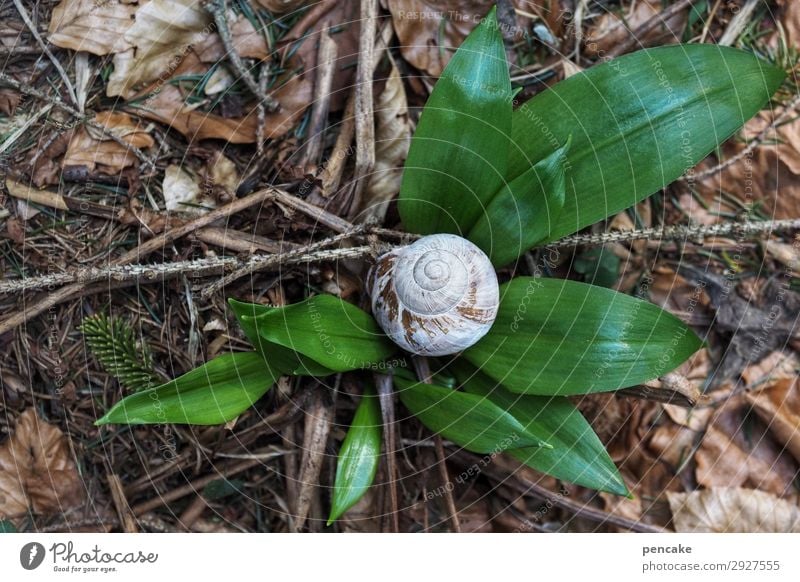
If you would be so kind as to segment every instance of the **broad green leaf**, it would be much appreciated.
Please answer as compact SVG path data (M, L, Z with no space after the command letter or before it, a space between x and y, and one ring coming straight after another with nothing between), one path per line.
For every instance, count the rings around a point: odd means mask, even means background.
M177 423L201 425L215 425L230 421L255 403L274 383L279 375L279 371L271 369L261 355L255 352L240 352L221 355L176 379L154 388L138 392L119 401L102 417L94 424L150 424Z
M494 7L482 22L474 29L454 55L436 84L422 113L411 144L404 171L398 206L405 229L419 234L452 233L463 236L474 224L491 198L503 185L507 167L513 97L503 41Z
M642 50L594 67L560 82L519 107L513 114L508 180L513 180L572 136L573 140L567 156L567 189L564 210L547 240L555 240L631 206L670 183L701 160L763 107L783 81L784 72L743 51L709 44L666 46Z
M486 252L495 266L502 266L516 259L540 241L546 239L559 217L563 208L565 196L564 158L569 147L569 142L539 162L513 181L505 185L491 200L485 211L466 237Z
M464 352L464 356L486 374L513 392L546 395L567 395L609 391L637 384L660 376L674 369L701 346L701 340L680 320L652 304L611 290L573 281L542 278L520 277L500 287L501 302L497 318L490 332L475 345Z
M259 333L258 316L279 308L249 303L240 302L230 298L228 302L246 336L255 349L275 368L288 375L328 376L336 372L290 349L264 339Z
M535 428L537 434L544 434L552 449L538 447L510 449L507 453L536 470L579 485L620 495L627 495L628 491L620 474L601 442L587 421L566 397L522 395L510 392L461 359L454 364L453 370L467 392L485 397L512 415L530 431Z
M279 308L268 308L256 316L244 315L238 316L246 333L257 333L261 339L260 348L270 358L273 348L263 342L289 349L289 355L282 353L283 362L298 358L292 352L301 355L292 372L316 375L318 371L341 372L370 367L386 359L399 349L381 330L370 314L332 295L317 295L299 303Z
M13 522L5 520L0 520L0 534L7 533L17 533L17 530Z
M434 384L419 383L396 374L394 378L399 397L408 410L413 414L428 428L468 450L483 454L500 452L512 447L549 447L550 445L531 432L513 416L487 399L477 395L457 391Z
M359 501L372 484L377 470L381 450L382 422L378 397L370 390L362 397L353 420L341 447L338 458L330 516L328 520L328 526Z

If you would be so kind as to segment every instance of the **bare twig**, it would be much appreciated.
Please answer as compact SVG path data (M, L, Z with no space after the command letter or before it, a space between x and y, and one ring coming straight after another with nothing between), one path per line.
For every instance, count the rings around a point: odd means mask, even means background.
M112 499L124 531L127 533L138 533L138 528L136 519L128 503L119 477L113 473L108 473L107 478L110 490L112 495Z
M259 106L263 106L267 111L271 112L279 109L279 103L273 98L260 90L259 85L243 62L233 43L227 20L227 0L210 0L203 6L211 15L217 28L217 32L226 51L226 55L234 68L250 91L259 101Z
M168 231L135 248L113 261L111 265L123 265L131 263L202 227L272 198L274 189L270 188L252 194L244 198L236 200L184 224ZM83 289L85 283L74 283L42 297L37 301L30 301L19 311L0 322L0 335L13 329L50 308L79 294Z
M378 8L378 0L361 0L360 7L360 36L359 49L360 53L356 76L355 117L356 149L356 159L354 179L354 191L350 206L355 213L360 206L360 200L368 178L373 169L375 161L375 138L373 92L373 76L375 53L375 43Z
M274 189L272 198L279 204L284 205L299 211L323 225L339 233L344 233L352 230L354 226L352 223L315 205L282 190Z
M389 499L390 503L389 518L386 522L391 524L391 532L399 533L399 506L397 486L396 442L397 430L395 422L395 410L392 380L391 375L381 374L375 374L375 383L380 404L383 427L384 445L387 462L387 482L389 490Z
M216 468L213 472L197 479L180 487L175 488L165 493L156 495L156 496L133 507L132 511L134 515L140 516L149 512L159 507L180 499L185 496L196 492L203 489L208 484L222 477L227 478L263 463L260 459L248 459L220 467Z
M77 107L78 103L77 95L74 88L62 65L50 50L42 38L24 6L20 0L12 0L24 23L40 46L42 50L53 64L66 87L71 100Z
M303 248L277 255L253 257L243 266L221 279L203 289L201 296L205 299L210 297L234 281L257 272L277 266L285 267L292 264L307 263L322 261L335 261L347 259L356 259L377 254L374 246L359 246L310 252L306 252Z
M232 257L209 257L196 260L149 264L131 264L81 268L47 275L0 281L0 294L19 293L56 287L61 285L74 284L86 285L104 281L110 283L126 282L139 284L156 283L175 277L186 275L195 278L215 276L224 273L232 273L229 277L217 282L203 290L202 297L207 298L230 282L248 274L278 266L282 267L297 264L360 258L376 253L373 246L359 246L346 248L308 252L305 247L283 253L272 255L256 255L245 261Z
M704 237L726 236L730 235L740 239L750 237L756 238L776 232L800 229L800 218L783 220L735 222L699 226L679 225L595 234L578 234L565 237L546 246L553 247L568 247L581 245L600 246L611 243L627 242L635 240L684 240L701 243Z
M306 413L303 443L303 453L298 480L297 506L295 510L295 530L300 531L305 524L311 507L312 495L316 490L325 454L325 450L334 416L336 389L330 395L323 385L319 384L318 388L314 393Z
M356 89L354 88L349 96L340 126L340 131L333 149L322 173L322 195L326 198L330 197L339 187L347 159L352 155L351 146L355 130ZM387 20L383 25L375 45L373 68L374 73L389 43L394 32L391 20Z
M304 169L309 165L316 166L319 162L328 116L332 84L337 60L338 47L331 37L327 26L320 34L317 56L317 67L314 94L314 101L308 127L308 139L302 147L299 165Z
M444 489L444 495L451 524L454 533L460 533L461 529L458 513L452 493L452 487L446 486L451 483L446 465L446 458L442 440L440 435L436 434L434 440L438 468ZM423 357L414 356L412 359L416 374L420 382L428 384L432 384L432 378L428 360Z
M758 4L762 3L762 0L748 0L746 4L738 11L730 22L722 37L720 39L718 44L722 46L732 46L737 40L749 23L752 16Z

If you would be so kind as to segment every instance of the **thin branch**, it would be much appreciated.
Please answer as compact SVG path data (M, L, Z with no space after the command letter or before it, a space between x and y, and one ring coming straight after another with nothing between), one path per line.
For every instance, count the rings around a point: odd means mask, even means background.
M444 496L452 528L454 533L460 533L461 529L457 509L452 492L452 487L448 486L451 482L446 465L447 458L445 454L442 438L440 434L435 434L433 438L438 468L444 489ZM428 359L420 356L415 356L411 358L415 369L416 375L420 382L427 384L432 384L432 376Z
M215 276L225 272L235 276L218 281L203 290L202 297L207 298L230 282L245 275L271 268L288 266L297 264L360 258L375 253L375 246L359 246L346 248L321 250L307 252L305 248L273 255L255 255L245 261L232 257L209 257L201 259L164 263L113 265L105 267L90 267L70 270L65 272L17 279L0 281L0 294L19 293L51 288L62 285L71 284L86 285L103 281L114 282L157 283L170 278L182 275L189 275L194 278Z
M357 64L355 96L355 121L356 155L353 196L350 207L353 213L357 212L361 204L361 198L369 176L374 168L375 160L375 137L373 91L373 78L375 51L376 28L378 12L378 0L360 0L360 36L359 47L360 57Z
M259 106L264 107L267 111L272 112L278 109L280 105L275 99L260 90L259 84L254 78L243 62L234 45L228 25L227 18L228 9L226 0L210 0L204 4L205 10L211 14L227 56L232 65L250 91L259 101Z
M701 243L705 237L727 236L732 235L739 239L750 237L756 238L776 232L800 229L800 218L783 220L735 222L699 226L681 225L625 231L611 232L596 234L579 234L568 236L547 245L556 248L576 246L580 245L597 246L613 243L627 242L637 240L683 240Z
M72 101L77 107L78 103L77 95L73 86L69 78L61 64L48 47L42 38L33 22L22 3L21 0L12 0L23 21L43 51L53 64L66 87Z
M155 251L163 248L172 242L218 220L225 218L252 206L274 198L274 189L268 188L232 202L175 228L169 230L129 251L113 261L111 265L122 265L129 264ZM19 311L0 321L0 335L12 330L34 317L42 313L51 307L81 294L85 287L85 283L74 283L41 297L38 301L26 301L25 306Z

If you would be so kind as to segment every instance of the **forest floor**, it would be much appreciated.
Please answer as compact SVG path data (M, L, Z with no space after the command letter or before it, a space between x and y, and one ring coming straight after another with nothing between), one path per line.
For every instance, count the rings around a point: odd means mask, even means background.
M694 183L677 182L632 208L586 230L590 242L534 251L515 268L520 275L543 262L552 274L643 296L691 324L708 344L675 373L642 387L582 398L579 405L607 447L634 496L623 498L558 481L496 454L489 462L445 441L445 472L432 434L397 405L397 478L391 483L382 467L374 488L338 522L325 526L337 453L363 388L363 377L350 373L334 379L288 378L227 426L156 425L95 427L94 421L129 391L90 348L80 325L90 315L107 313L119 356L148 354L145 371L160 382L176 377L220 353L248 348L225 299L283 306L319 291L365 306L362 278L367 259L287 261L220 284L220 268L175 267L178 262L315 250L318 241L347 232L341 246L377 247L383 235L353 228L369 222L402 229L395 203L402 167L420 110L450 55L492 3L484 0L382 0L372 47L365 51L359 1L239 0L205 2L186 0L0 0L0 376L0 529L27 531L648 531L691 529L701 522L711 530L770 530L765 519L797 519L800 481L800 330L800 239L796 228L702 236L705 226L800 219L800 130L797 81L800 2L634 0L507 0L498 2L513 79L523 101L571 74L636 48L682 42L724 43L753 51L788 71L788 80L766 109L697 168ZM689 225L700 233L681 240L604 238L606 232ZM120 277L94 276L91 269L125 264L150 266ZM722 280L736 283L722 310L713 291ZM40 287L2 288L24 277L37 279ZM309 455L306 441L315 434L326 436ZM173 264L165 277L147 270ZM23 467L13 451L30 452Z

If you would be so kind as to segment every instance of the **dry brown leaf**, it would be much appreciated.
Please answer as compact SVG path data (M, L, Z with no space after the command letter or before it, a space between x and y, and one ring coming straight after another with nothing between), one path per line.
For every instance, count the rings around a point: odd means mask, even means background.
M90 173L96 169L103 174L114 175L137 162L136 156L126 147L100 132L84 125L73 133L61 166L85 166ZM140 149L145 149L154 146L154 140L139 121L122 112L104 111L96 114L95 121L124 142Z
M375 166L368 185L365 191L358 223L371 221L382 223L386 215L389 203L399 191L402 177L403 165L407 156L410 143L411 132L406 95L401 77L397 68L393 67L384 90L375 101Z
M696 465L695 473L698 484L708 488L745 486L760 489L779 496L785 496L794 490L797 469L793 460L783 453L783 448L776 445L771 439L766 427L753 419L748 418L749 405L741 393L734 393L718 412L705 434L694 458Z
M749 365L742 371L741 375L746 387L752 390L760 387L766 384L771 384L779 380L788 379L794 379L800 366L800 359L796 353L792 351L777 350L762 358L758 363Z
M764 247L767 253L787 268L787 273L795 277L800 277L800 248L795 244L789 244L770 239L764 242Z
M107 96L121 96L128 98L133 95L135 86L169 75L177 66L190 50L191 46L204 42L214 31L211 17L196 0L152 0L138 8L132 25L125 32L124 39L128 46L128 50L116 51L114 59L114 70L108 81Z
M252 143L256 142L257 110L253 107L245 117L226 118L216 114L203 112L186 104L181 89L171 84L162 85L142 103L137 105L135 111L140 116L167 124L191 141L207 139L222 139L231 143ZM310 103L312 92L312 82L303 75L294 75L269 94L281 103L281 109L266 116L265 121L264 138L271 139L279 137L291 130ZM175 74L190 74L195 71L204 69L194 55L190 54Z
M455 50L472 30L485 16L496 0L384 0L384 4L391 12L395 31L400 41L400 49L404 58L415 67L434 77L439 77ZM513 7L521 12L514 22L507 22L500 16L502 31L505 37L520 41L531 26L530 14L535 16L545 24L551 36L558 38L564 27L564 16L569 8L556 0L512 0ZM508 55L513 64L516 54L512 52Z
M57 46L78 51L85 51L101 56L130 49L131 47L126 38L126 33L133 23L132 17L139 7L138 2L124 2L120 0L62 0L53 10L48 30L48 41Z
M208 208L216 207L215 201L207 196L201 187L198 178L194 176L179 166L170 164L165 170L162 188L166 210L171 211L178 211L193 214L198 214L206 212Z
M628 10L623 13L607 11L596 19L588 29L585 44L587 52L594 55L601 54L610 50L620 43L627 41L638 27L654 18L659 18L663 8L660 0L642 0L631 4ZM682 33L685 26L688 13L688 9L675 15L666 22L655 27L646 34L637 37L637 41L643 46L661 45L680 42Z
M800 387L797 376L793 378L780 380L768 388L747 395L747 398L760 418L766 423L769 429L777 440L786 447L796 460L800 461Z
M8 117L12 117L17 107L22 99L21 93L9 88L0 88L0 113Z
M28 408L18 417L13 435L0 446L0 519L17 519L23 516L30 510L38 514L62 513L80 504L84 497L84 488L71 455L68 440L58 427L41 421L33 408Z
M762 203L764 212L774 219L788 219L800 217L800 123L796 114L790 116L790 121L769 132L766 139L749 155L731 165L723 171L697 181L698 189L706 201L717 211L740 211L724 203L719 194L723 191L739 198L743 203L752 205ZM778 116L783 113L783 107L772 110L765 110L746 124L740 136L746 141L752 140ZM722 148L723 160L728 160L745 150L745 143L741 140L727 142ZM698 167L699 172L714 166L719 162L711 156Z
M716 488L708 490L685 493L667 493L668 500L673 517L674 528L677 532L708 533L800 533L800 509L794 504L758 490L735 488Z
M219 151L214 153L209 161L207 176L213 186L222 188L229 198L234 197L239 185L241 179L237 168L233 161Z
M495 0L387 0L386 4L392 15L394 27L400 42L400 48L404 58L417 68L435 77L439 77L454 51L486 14Z
M648 287L649 300L668 311L675 313L689 312L690 308L694 312L701 313L709 304L709 299L701 286L693 284L669 267L659 266L651 273L652 280Z
M269 51L262 33L258 32L244 15L240 14L238 16L229 18L229 30L231 37L231 41L239 56L248 58L263 59L269 57ZM210 63L217 63L223 61L227 58L227 52L218 34L208 36L197 50L198 55L203 62Z

